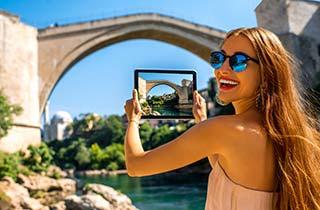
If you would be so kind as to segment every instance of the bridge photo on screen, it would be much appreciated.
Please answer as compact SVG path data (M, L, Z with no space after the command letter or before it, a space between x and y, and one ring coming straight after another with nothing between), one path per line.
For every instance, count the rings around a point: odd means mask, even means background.
M142 118L193 118L192 112L193 100L193 91L196 90L196 72L191 70L142 70L140 69L135 72L136 89L138 90L139 102L141 107L144 112Z

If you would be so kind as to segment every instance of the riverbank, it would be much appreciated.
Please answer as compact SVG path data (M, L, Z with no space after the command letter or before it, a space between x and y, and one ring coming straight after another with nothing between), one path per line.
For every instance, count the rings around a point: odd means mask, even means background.
M77 171L73 172L74 176L110 176L123 174L127 174L127 170L126 169L110 171L110 170L103 169L101 170L91 170Z
M211 169L209 162L205 159L204 159L197 162L182 168L177 169L166 173L165 174L175 175L194 174L200 174L204 175L209 174L209 173ZM116 170L111 171L111 170L102 169L100 170L81 170L83 171L66 170L65 172L70 175L73 174L73 176L111 176L116 175L127 174L127 170L126 169Z
M57 179L42 174L32 173L28 175L19 174L15 182L11 177L5 176L0 181L0 210L9 210L13 209L18 210L28 209L33 210L73 210L77 209L96 210L113 210L120 209L137 210L128 196L107 185L91 183L84 186L79 189L79 185L76 179L68 177L68 172L64 172L56 166L54 176L61 177ZM123 173L123 171L118 171L118 174Z

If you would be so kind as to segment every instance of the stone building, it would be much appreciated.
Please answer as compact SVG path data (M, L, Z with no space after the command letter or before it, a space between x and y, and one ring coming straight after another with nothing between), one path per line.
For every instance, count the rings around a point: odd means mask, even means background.
M258 26L261 26L272 31L278 35L285 46L296 58L300 60L302 65L301 72L296 75L300 79L305 88L314 87L320 84L320 2L311 0L264 0L259 4L255 10L257 19Z
M50 122L50 124L45 126L46 131L48 135L47 134L48 138L49 141L56 140L62 140L69 137L72 133L72 130L68 130L67 127L69 125L73 122L73 120L71 116L68 112L62 111L58 111L58 112L54 114Z

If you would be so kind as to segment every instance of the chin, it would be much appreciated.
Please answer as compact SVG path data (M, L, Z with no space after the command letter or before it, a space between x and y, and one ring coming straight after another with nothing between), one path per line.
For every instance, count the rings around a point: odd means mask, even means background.
M223 94L218 94L218 98L224 102L229 103L233 101L235 100L233 100L229 97L227 97Z

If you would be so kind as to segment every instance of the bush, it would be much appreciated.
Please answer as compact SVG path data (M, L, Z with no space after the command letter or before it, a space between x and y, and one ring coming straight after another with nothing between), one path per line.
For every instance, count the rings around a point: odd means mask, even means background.
M23 109L18 105L11 105L8 101L7 97L3 94L2 90L0 90L0 138L6 136L8 132L8 130L12 127L13 123L13 115L19 115L22 113Z
M91 145L90 151L91 163L91 168L94 169L101 169L116 170L120 168L124 168L125 167L124 148L122 144L113 143L113 144L109 146L104 149L101 149L99 145L95 144Z
M47 146L43 141L39 147L33 146L29 146L28 149L30 153L29 156L23 159L23 164L25 165L31 170L35 172L38 172L47 171L48 167L53 164L53 159L54 151Z
M21 173L27 175L28 175L32 172L27 167L21 164L22 158L19 153L17 153L9 154L4 152L0 152L0 178L1 180L4 176L8 176L14 179L16 182L18 174Z
M107 158L107 162L109 163L107 167L107 169L114 170L116 170L120 168L125 168L125 162L124 149L124 145L115 143L114 143L106 148L105 147L105 151Z

